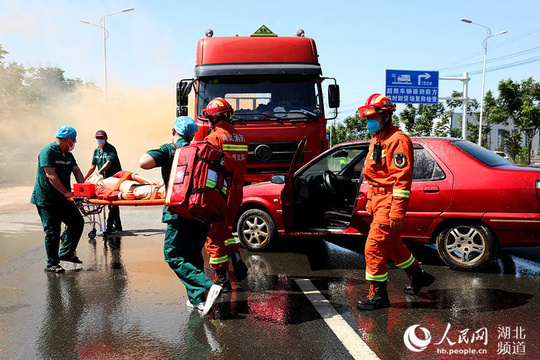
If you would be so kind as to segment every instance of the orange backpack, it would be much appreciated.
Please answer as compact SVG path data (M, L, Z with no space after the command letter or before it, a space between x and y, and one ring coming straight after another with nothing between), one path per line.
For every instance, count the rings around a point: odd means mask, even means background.
M205 221L220 221L225 218L229 193L229 184L231 184L234 160L231 156L218 147L205 141L193 142L189 145L176 150L168 184L165 203L170 211L179 214L183 217Z

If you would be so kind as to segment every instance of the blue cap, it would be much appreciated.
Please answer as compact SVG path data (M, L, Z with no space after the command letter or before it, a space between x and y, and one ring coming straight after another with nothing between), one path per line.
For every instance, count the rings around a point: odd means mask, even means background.
M176 119L174 126L174 130L180 135L192 138L197 131L198 131L198 127L194 120L190 117L186 116L181 116Z
M73 127L69 126L60 126L58 129L55 137L58 138L73 138L73 139L77 137L77 133L75 129Z

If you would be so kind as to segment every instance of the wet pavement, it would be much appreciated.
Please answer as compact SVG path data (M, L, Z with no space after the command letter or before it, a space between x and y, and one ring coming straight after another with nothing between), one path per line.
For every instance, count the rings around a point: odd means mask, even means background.
M439 262L435 248L415 247L413 251L426 270L437 277L437 281L417 296L407 296L402 292L407 280L403 271L390 267L389 292L392 308L359 313L355 303L367 293L361 244L334 244L326 241L284 240L270 253L252 253L242 250L242 255L251 271L243 284L235 284L232 293L224 294L209 319L187 308L185 290L163 259L162 250L164 227L160 222L161 209L157 207L122 208L121 213L125 231L105 241L100 237L90 242L86 235L92 229L87 224L77 254L85 262L80 269L69 270L62 274L44 273L45 257L42 232L37 214L32 206L20 205L0 206L0 359L259 359L337 359L370 358L368 352L355 353L348 347L364 343L381 359L527 359L540 358L539 330L540 248L506 250L502 259L483 272L475 273L453 271ZM314 301L298 285L304 278L310 281L336 314L320 311L320 302ZM330 326L329 318L343 318L337 330L350 326L356 337L347 338Z

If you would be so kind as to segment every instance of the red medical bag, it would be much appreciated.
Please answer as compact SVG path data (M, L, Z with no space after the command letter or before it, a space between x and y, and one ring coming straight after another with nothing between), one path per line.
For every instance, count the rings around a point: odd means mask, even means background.
M75 183L74 185L73 183L73 188L74 196L77 197L81 197L92 198L96 197L95 192L95 186L94 184L86 183Z
M207 221L220 221L224 219L226 214L229 191L228 185L231 184L234 160L231 155L225 153L218 147L204 141L202 142L193 142L189 145L176 150L168 185L165 203L170 211L179 214L183 217Z

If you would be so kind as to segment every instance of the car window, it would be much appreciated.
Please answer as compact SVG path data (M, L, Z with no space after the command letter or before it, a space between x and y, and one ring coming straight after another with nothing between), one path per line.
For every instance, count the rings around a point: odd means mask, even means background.
M468 154L486 165L491 167L507 165L512 165L514 164L510 161L480 146L468 141L461 140L459 141L453 141L452 143L459 148Z
M367 148L361 148L357 147L346 147L336 148L332 151L312 162L310 166L302 172L301 177L305 177L312 175L322 174L324 171L329 170L335 173L349 172L358 173L359 178L361 175L363 164L359 164L359 160L364 157L367 150Z
M441 180L445 179L446 175L442 169L428 152L419 144L414 144L414 162L413 181L432 181Z

